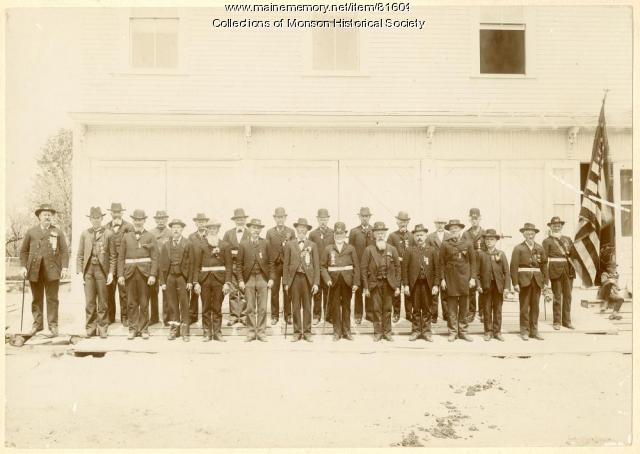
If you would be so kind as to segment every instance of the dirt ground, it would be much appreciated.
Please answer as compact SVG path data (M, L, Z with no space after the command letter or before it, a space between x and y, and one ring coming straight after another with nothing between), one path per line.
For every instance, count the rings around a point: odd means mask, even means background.
M499 357L477 353L447 355L422 349L375 350L373 346L359 350L320 349L283 351L276 338L272 343L226 352L222 349L209 354L143 353L108 352L104 357L75 357L64 352L68 347L6 349L6 446L22 448L199 448L264 447L517 446L593 446L630 444L631 440L631 355L611 352L584 354L565 353Z

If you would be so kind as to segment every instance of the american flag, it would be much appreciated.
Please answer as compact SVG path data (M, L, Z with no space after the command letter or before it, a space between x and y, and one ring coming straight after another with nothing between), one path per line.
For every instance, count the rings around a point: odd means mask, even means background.
M584 286L590 287L594 285L599 285L600 271L600 252L603 246L615 246L614 214L610 205L602 201L612 202L612 168L607 137L604 107L605 103L603 99L593 145L591 162L583 191L583 195L578 226L571 255L574 266L581 278Z

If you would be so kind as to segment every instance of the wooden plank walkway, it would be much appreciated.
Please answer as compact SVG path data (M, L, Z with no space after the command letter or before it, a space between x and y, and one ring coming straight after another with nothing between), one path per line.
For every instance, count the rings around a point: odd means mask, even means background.
M632 332L633 313L632 310L633 306L633 302L631 298L625 298L625 299L618 314L623 318L619 320L609 320L608 318L612 313L614 309L604 307L602 300L596 299L585 299L581 300L581 307L590 310L601 317L606 319L615 326L619 332Z

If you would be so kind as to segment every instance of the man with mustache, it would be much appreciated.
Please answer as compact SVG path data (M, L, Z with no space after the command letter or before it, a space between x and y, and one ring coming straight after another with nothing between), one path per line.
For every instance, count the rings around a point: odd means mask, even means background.
M118 261L121 242L124 235L133 229L133 225L122 218L124 209L121 203L113 202L108 210L111 214L112 220L105 225L105 228L113 232L113 240L116 253L116 262ZM116 307L116 289L118 293L120 309L120 320L124 327L128 326L126 287L119 284L115 278L112 283L107 286L108 294L108 317L109 323L115 323Z
M326 247L334 243L334 233L332 229L328 227L328 222L330 218L327 208L320 208L317 212L318 227L309 233L309 239L314 242L317 246L318 251L320 255L325 251ZM324 304L324 320L331 323L332 321L332 312L331 301L327 301L328 295L328 286L320 279L319 291L313 296L313 316L315 325L319 324L322 314Z
M410 218L409 214L404 211L400 211L396 217L398 230L389 234L387 241L397 249L400 260L402 263L405 252L411 247L415 246L415 240L413 235L408 229ZM412 318L412 298L413 294L410 292L405 292L404 296L405 314L405 318L410 322ZM401 310L401 297L398 296L393 298L393 323L398 322Z
M274 280L274 284L271 289L271 325L275 325L279 321L280 303L280 291L283 273L284 253L284 248L289 240L295 237L295 231L289 227L284 225L287 217L286 210L282 207L277 207L274 212L274 219L277 225L267 230L266 239L269 245L269 250L272 255L271 260L273 262ZM283 292L283 316L287 324L291 324L291 302L289 292Z
M369 246L376 244L371 226L369 223L372 213L368 207L361 207L358 214L360 221L360 225L350 230L348 243L354 246L359 260L361 262L365 249ZM373 321L373 311L371 298L364 295L363 287L359 287L356 293L355 298L354 309L355 323L359 325L362 321L363 311L363 295L365 300L364 304L365 318L369 321Z

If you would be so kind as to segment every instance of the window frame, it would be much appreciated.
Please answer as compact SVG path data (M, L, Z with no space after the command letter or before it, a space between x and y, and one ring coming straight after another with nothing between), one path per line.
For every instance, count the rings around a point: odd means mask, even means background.
M129 34L128 38L129 42L128 57L128 65L130 70L134 72L142 72L146 73L150 72L155 73L167 73L176 72L180 67L180 21L179 17L133 17L129 17ZM150 20L154 22L154 66L144 67L133 67L133 23L137 20ZM157 62L157 20L176 20L176 63L175 67L160 67L156 66Z

